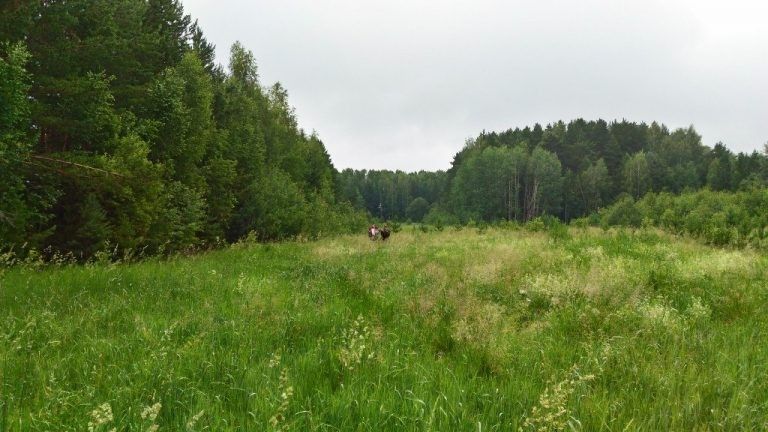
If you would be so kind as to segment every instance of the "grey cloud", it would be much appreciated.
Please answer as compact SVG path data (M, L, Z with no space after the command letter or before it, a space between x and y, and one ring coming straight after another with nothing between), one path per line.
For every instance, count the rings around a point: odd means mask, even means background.
M737 152L758 149L768 138L768 83L768 35L760 20L768 11L760 2L736 1L728 3L686 0L672 1L496 1L492 0L458 1L391 0L386 2L287 0L278 2L235 0L184 0L185 9L198 19L209 40L216 44L220 63L227 64L228 46L237 39L255 53L265 85L280 80L289 92L302 128L319 132L337 168L446 169L466 138L485 130L498 130L579 117L664 122L673 128L694 124L709 146L720 140Z

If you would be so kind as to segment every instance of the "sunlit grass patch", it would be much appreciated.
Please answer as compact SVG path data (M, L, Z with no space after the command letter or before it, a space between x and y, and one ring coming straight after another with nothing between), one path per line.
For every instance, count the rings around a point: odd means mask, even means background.
M352 247L339 241L333 242L323 242L313 246L312 252L318 259L330 259L341 258L352 255L360 250Z
M703 276L719 276L725 274L732 274L751 275L758 270L758 256L755 252L732 250L715 249L713 250L701 251L685 261L682 260L677 262L677 269L681 274L688 275L692 277Z
M671 333L676 333L682 330L683 321L680 313L674 308L658 300L653 302L644 302L636 305L633 309L643 320L648 326L655 330L667 331Z
M495 284L501 282L508 282L510 277L520 273L522 261L537 247L530 242L526 242L513 239L495 243L489 244L472 254L467 256L464 272L464 277L471 282L481 284Z

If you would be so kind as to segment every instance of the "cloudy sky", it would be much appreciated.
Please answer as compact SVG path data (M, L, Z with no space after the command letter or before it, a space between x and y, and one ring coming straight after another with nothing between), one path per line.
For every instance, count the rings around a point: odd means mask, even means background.
M707 146L722 141L735 152L761 149L768 138L768 1L635 0L523 1L481 0L273 0L183 0L185 11L198 20L210 42L216 44L219 63L227 65L229 46L238 39L256 55L262 85L280 81L288 90L301 127L320 134L337 168L398 169L409 171L447 169L466 139L484 130L492 131L575 118L663 122L672 128L694 125Z

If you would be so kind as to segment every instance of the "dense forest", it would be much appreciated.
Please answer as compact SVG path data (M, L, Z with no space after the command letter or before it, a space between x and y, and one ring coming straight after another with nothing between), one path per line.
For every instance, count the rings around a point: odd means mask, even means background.
M357 208L366 210L370 215L383 220L402 220L421 221L428 212L433 204L437 203L445 192L447 176L445 171L430 172L422 171L414 173L407 173L400 171L378 170L360 170L344 169L338 177L340 195L343 200L352 204Z
M546 215L568 221L590 215L626 222L624 208L650 193L677 194L705 189L712 192L762 190L768 183L768 153L734 154L722 142L707 148L693 127L671 131L664 124L574 120L499 132L485 132L467 141L447 171L407 173L399 171L336 170L320 138L299 128L285 88L260 84L254 54L237 42L231 47L228 69L214 63L214 47L177 0L18 0L0 5L0 232L0 251L38 250L47 255L66 254L85 259L100 251L150 254L183 251L235 241L247 236L264 241L361 229L367 218L447 224L474 221L527 221ZM661 224L662 215L647 211L643 217ZM761 224L758 216L747 225Z
M628 194L636 199L651 191L666 191L674 193L708 187L713 190L734 190L752 185L764 185L768 179L768 167L765 156L757 153L733 155L721 142L712 149L702 145L701 138L692 127L671 132L663 125L626 122L585 121L580 119L568 123L558 122L543 128L538 124L531 128L510 130L502 133L483 133L457 154L449 174L450 189L446 198L446 209L463 220L470 218L486 220L505 219L528 220L546 213L567 220L589 214L614 201L622 194Z
M734 154L720 142L711 148L704 145L693 127L671 131L664 124L652 123L589 121L579 119L566 123L560 121L543 127L539 125L502 132L484 132L469 141L456 155L448 172L408 174L385 171L345 171L340 178L345 182L341 192L345 198L376 215L422 221L421 215L430 223L465 223L472 220L489 222L501 220L527 221L543 215L554 216L566 221L596 213L605 207L627 197L636 200L652 192L683 193L707 188L712 191L732 191L762 188L768 183L768 157L757 152ZM418 207L419 211L406 211Z
M338 200L337 173L320 138L300 129L284 88L278 83L268 87L260 83L254 55L238 43L231 47L228 71L214 63L214 47L177 0L79 0L23 1L4 2L0 9L0 217L0 249L25 248L85 257L104 249L150 253L186 250L251 236L267 240L337 231L364 225L363 214Z

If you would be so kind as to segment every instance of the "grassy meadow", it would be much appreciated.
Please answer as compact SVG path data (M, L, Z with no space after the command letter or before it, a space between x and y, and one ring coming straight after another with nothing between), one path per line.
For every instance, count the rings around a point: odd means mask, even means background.
M364 235L274 244L242 244L197 256L123 264L48 267L20 266L0 271L0 431L214 431L313 430L525 431L572 430L597 431L734 431L768 429L768 257L749 250L717 249L655 231L552 230L539 232L511 229L452 229L427 233L407 228L385 243L369 241Z

